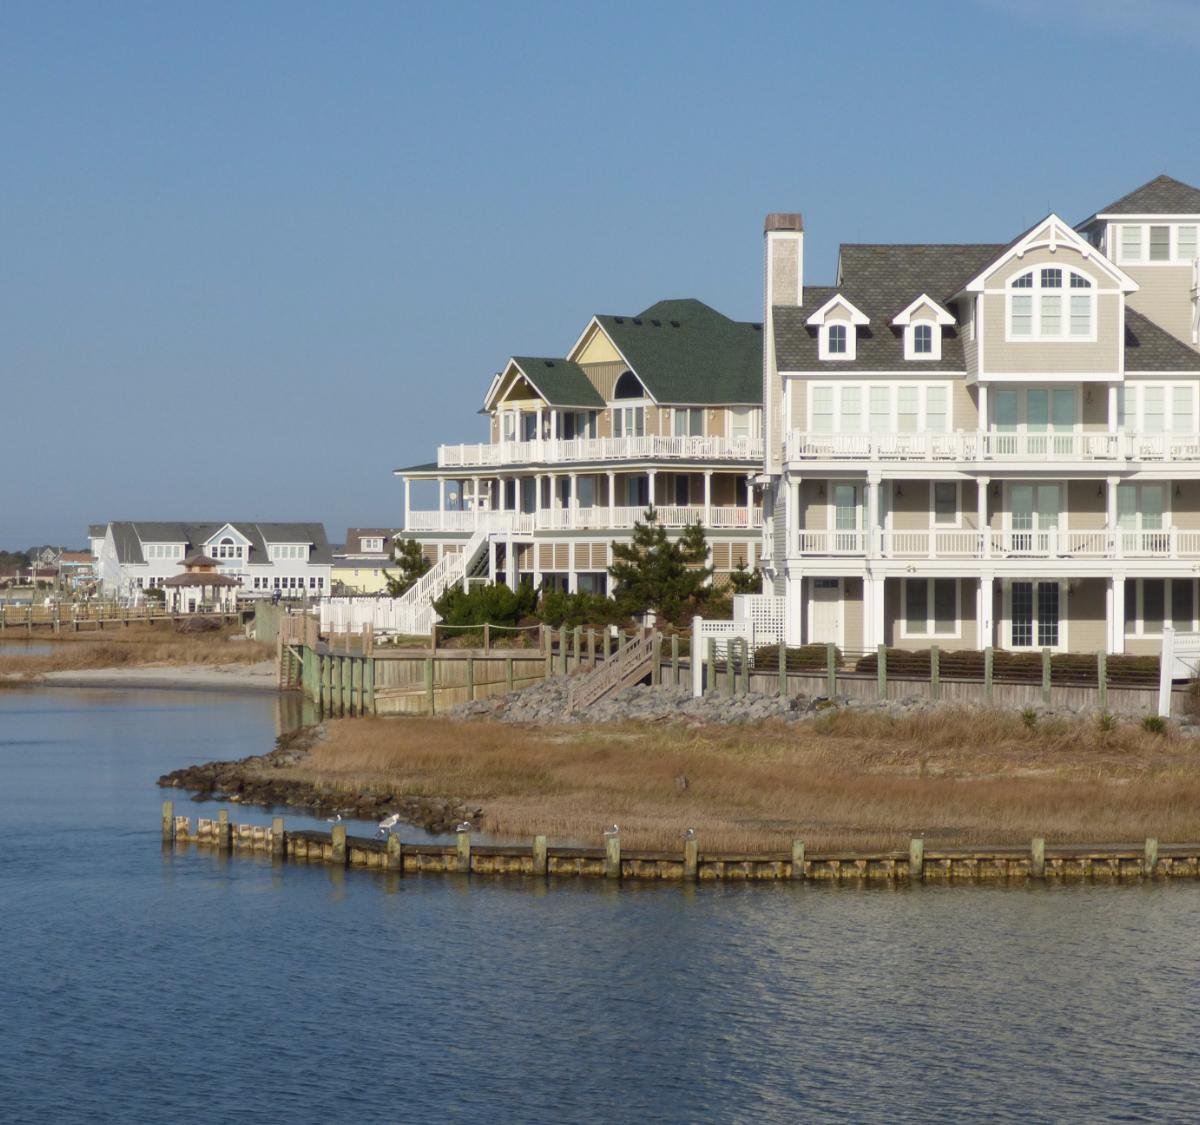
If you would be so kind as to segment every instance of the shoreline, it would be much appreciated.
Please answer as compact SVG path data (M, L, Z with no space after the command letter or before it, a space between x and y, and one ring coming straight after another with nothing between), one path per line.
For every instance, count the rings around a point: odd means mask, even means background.
M13 687L57 687L119 689L123 688L210 691L243 694L279 693L274 662L252 664L209 665L199 664L173 665L151 665L51 671L27 675L17 673L3 677L5 685Z

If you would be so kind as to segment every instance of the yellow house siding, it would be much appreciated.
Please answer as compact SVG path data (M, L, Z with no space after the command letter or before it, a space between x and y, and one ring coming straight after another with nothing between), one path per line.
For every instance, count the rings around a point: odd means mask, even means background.
M800 379L791 379L789 383L791 403L791 411L790 428L797 430L805 430L807 426L806 412L807 406L807 381Z
M1186 343L1191 343L1192 308L1191 303L1191 266L1122 264L1122 268L1141 288L1128 296L1128 305Z
M585 374L602 398L611 402L616 381L627 368L622 361L618 360L614 362L594 363L581 363Z
M593 325L569 359L584 366L591 364L621 363L620 354L607 335L598 325Z
M1108 393L1107 384L1083 383L1080 387L1082 418L1082 427L1085 432L1105 432L1108 428Z
M1187 530L1200 530L1200 480L1192 479L1169 483L1170 492L1168 502L1171 508L1171 520L1175 527ZM1179 496L1174 495L1175 486L1179 489Z
M962 378L952 381L952 418L950 422L950 430L975 430L979 428L978 409L974 393Z
M1090 578L1080 580L1077 586L1069 590L1067 602L1067 646L1069 650L1080 652L1099 651L1106 648L1106 583L1104 579Z
M1106 527L1107 517L1107 503L1104 484L1098 480L1074 480L1067 483L1067 529L1084 530L1098 530Z

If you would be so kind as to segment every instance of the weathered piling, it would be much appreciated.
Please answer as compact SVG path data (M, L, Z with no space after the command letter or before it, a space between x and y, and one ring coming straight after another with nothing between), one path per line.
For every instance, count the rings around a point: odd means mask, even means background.
M172 800L167 800L162 803L162 838L164 843L171 844L175 842L175 827L174 804Z
M620 880L621 876L621 848L619 834L613 833L605 836L605 853L604 874L607 878Z
M232 848L232 828L230 822L228 810L221 809L218 814L218 842L219 850L223 852L230 852Z
M698 841L693 837L685 840L684 849L683 872L683 878L688 881L694 881L698 878L699 860Z
M1151 878L1155 873L1158 862L1158 840L1155 838L1147 838L1144 847L1143 874Z
M910 841L909 854L909 878L915 880L922 880L924 873L924 838L914 838Z
M347 866L347 832L345 824L338 824L333 826L330 836L332 847L332 860L335 865Z
M403 872L403 845L399 837L393 834L389 834L386 841L386 866L388 870Z
M806 874L805 867L805 844L802 839L793 840L792 849L790 877L794 880L803 880Z
M1030 874L1037 879L1045 876L1045 839L1040 837L1036 837L1031 841L1030 858Z
M541 876L545 876L548 870L547 837L543 835L539 835L534 838L531 851L533 874Z
M275 816L272 821L271 838L271 852L274 857L281 858L286 857L286 836L283 817Z
M459 830L456 838L457 870L462 873L471 873L471 834L469 830Z

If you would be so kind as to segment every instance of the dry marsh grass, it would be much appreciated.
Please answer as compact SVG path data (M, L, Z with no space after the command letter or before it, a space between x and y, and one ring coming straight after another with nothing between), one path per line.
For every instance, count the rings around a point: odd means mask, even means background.
M53 638L55 651L49 654L12 654L0 643L0 677L36 676L48 672L152 665L201 665L248 664L271 658L274 651L270 646L242 639L236 630L215 631L211 633L181 634L151 627L132 627L108 634L71 634Z
M1151 733L1126 722L1107 732L1095 721L1043 721L1030 729L1018 715L947 710L927 715L839 714L801 725L765 724L753 727L646 725L526 728L487 722L457 723L441 719L353 719L331 723L331 734L291 776L348 791L389 789L399 795L453 796L484 808L484 829L502 836L523 837L544 833L556 841L599 842L603 825L616 821L627 846L678 849L679 834L694 826L705 850L780 850L801 836L812 850L902 848L913 835L924 833L929 846L1024 842L1038 834L1053 842L1105 842L1157 836L1164 841L1200 840L1200 740Z

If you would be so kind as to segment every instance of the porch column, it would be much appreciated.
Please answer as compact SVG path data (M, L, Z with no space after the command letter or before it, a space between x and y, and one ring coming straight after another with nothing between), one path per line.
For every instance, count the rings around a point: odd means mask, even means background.
M607 478L608 492L609 526L611 529L615 524L615 470L608 470L606 474Z
M540 404L536 407L536 439L540 448L543 438L543 410Z
M977 648L983 650L993 644L994 634L993 608L994 604L994 577L990 575L982 575L979 580L977 615Z
M472 509L477 512L481 510L480 498L481 484L481 478L477 476L472 478L473 497L472 498ZM478 525L478 518L476 522Z
M786 644L797 647L803 643L804 621L806 612L805 599L805 584L802 577L789 575L786 579L785 620Z
M867 479L867 511L866 515L867 525L867 553L873 556L879 553L879 503L880 473L869 473Z
M488 577L491 582L495 584L497 571L497 557L498 549L496 539L489 537L488 550Z
M798 553L800 548L799 537L801 508L800 502L802 478L797 477L785 478L785 485L782 491L786 493L785 500L785 523L787 540L784 558L786 559Z
M753 503L754 497L753 474L747 474L745 479L746 487L745 527L750 528L753 526L752 521Z
M543 474L535 474L534 478L535 482L535 489L534 526L538 527L542 526L541 520L542 502L542 486Z
M410 528L411 494L411 479L407 477L403 477L404 495L404 518L403 523L405 528Z
M568 474L569 484L569 508L571 513L569 524L573 529L576 525L577 521L576 513L579 511L577 489L578 475L575 471ZM572 574L574 574L574 568L572 565ZM572 548L572 559L573 557L573 546Z
M557 441L560 437L559 429L560 421L560 414L556 408L551 408L550 412L550 436L552 441Z
M988 490L990 486L990 477L977 477L977 523L982 539L982 555L986 558L991 557L991 540L988 516Z
M576 544L572 541L569 545L568 593L574 594L578 592L578 572L576 566Z
M704 475L704 522L706 529L712 526L711 504L712 492L712 482L713 470L705 470Z
M1124 621L1125 599L1125 575L1114 575L1106 593L1106 611L1108 627L1108 650L1110 654L1122 654L1124 650L1125 625Z
M511 536L506 540L506 583L510 589L515 591L517 587L517 576L516 553L514 542Z
M439 511L438 528L444 530L445 524L445 479L438 477L438 507Z
M1110 541L1110 552L1116 557L1123 557L1123 542L1118 530L1118 497L1120 478L1116 477L1108 477L1106 481L1106 524Z
M656 470L650 469L648 472L648 490L650 506L656 506Z

